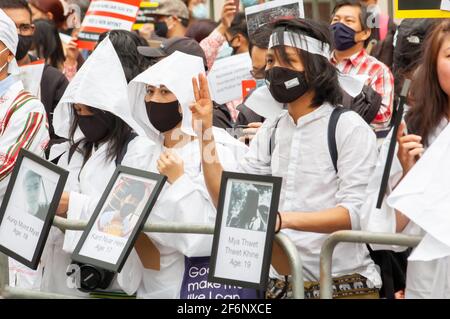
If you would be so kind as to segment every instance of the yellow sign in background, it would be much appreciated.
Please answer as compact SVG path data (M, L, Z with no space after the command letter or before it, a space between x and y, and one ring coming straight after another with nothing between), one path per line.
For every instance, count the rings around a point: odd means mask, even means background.
M440 10L441 4L441 0L394 0L394 10L396 19L411 18L450 18L450 12L448 11Z

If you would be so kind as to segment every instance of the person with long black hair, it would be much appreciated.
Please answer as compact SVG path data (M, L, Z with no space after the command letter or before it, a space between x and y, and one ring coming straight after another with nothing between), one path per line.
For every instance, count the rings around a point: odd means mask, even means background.
M449 177L446 165L448 165L450 138L450 68L450 18L435 22L423 46L423 58L413 80L410 92L410 107L398 131L397 140L397 154L394 159L390 173L387 193L380 209L376 209L376 202L389 147L388 140L382 147L377 165L366 192L367 199L362 210L362 228L369 231L425 236L423 240L413 251L408 260L405 298L450 298L449 266L450 246L448 240L448 201L450 194L448 184ZM385 249L386 246L374 246L374 249ZM404 247L392 247L393 250L404 250Z
M145 133L133 119L128 101L126 71L131 78L139 69L138 63L135 71L126 68L137 60L121 56L115 51L117 46L122 53L126 51L121 45L132 41L128 31L122 31L121 35L112 36L114 43L107 37L100 43L70 83L54 114L54 127L57 134L67 139L66 143L55 145L51 151L50 158L60 166L69 171L69 178L57 211L57 215L76 220L89 220L106 186L118 165L123 165L140 169L147 169L153 152L154 143L145 137ZM42 275L41 290L69 294L79 294L76 288L67 286L66 270L70 263L70 255L81 236L81 232L68 231L64 234L55 228L50 235L46 245L46 250L42 258L41 267ZM121 60L128 61L126 65L122 66ZM128 47L128 52L133 51Z

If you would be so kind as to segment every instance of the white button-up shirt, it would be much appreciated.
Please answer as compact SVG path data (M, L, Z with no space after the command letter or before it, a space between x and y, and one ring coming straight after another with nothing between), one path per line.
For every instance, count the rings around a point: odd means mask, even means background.
M347 112L342 115L338 123L336 133L336 143L338 152L337 175L334 168L328 146L328 126L333 107L327 103L297 120L297 125L287 112L282 113L277 125L276 134L272 134L276 121L266 120L252 142L249 151L240 163L240 170L247 173L260 174L271 174L283 178L279 208L280 212L315 212L340 206L348 209L353 229L360 229L359 212L364 199L366 186L377 161L376 135L359 115L353 112ZM381 279L365 245L348 243L342 243L336 247L333 257L333 277L357 273L366 277L377 287L381 286ZM318 281L320 276L319 263L320 249L327 236L323 234L290 230L283 230L296 245L304 264L305 281ZM269 150L272 138L274 138L272 156Z

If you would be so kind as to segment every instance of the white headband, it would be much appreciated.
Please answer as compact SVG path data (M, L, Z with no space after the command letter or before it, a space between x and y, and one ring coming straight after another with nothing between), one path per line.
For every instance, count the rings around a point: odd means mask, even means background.
M330 47L328 44L306 35L301 36L293 32L285 31L283 34L283 43L280 43L277 33L273 33L270 38L269 49L279 45L282 45L296 48L307 52L325 57L329 61L331 57ZM347 75L340 72L339 71L338 78L340 85L350 96L355 97L360 94L368 77L363 75Z
M270 36L269 49L279 45L282 45L296 48L308 52L312 54L320 55L324 57L329 60L331 56L330 46L326 43L320 41L314 38L304 35L301 36L295 33L286 31L283 34L283 43L280 43L277 33L274 33Z

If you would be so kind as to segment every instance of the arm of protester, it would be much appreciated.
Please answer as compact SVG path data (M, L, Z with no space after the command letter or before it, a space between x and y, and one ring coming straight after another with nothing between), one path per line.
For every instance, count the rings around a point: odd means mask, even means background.
M190 107L192 112L194 131L196 132L200 142L200 148L204 178L206 186L214 204L217 207L223 168L220 162L212 129L213 117L213 104L209 92L208 82L204 74L200 74L198 80L193 77L193 86L195 101Z
M248 140L248 141L252 141L259 129L262 125L264 123L259 122L255 122L253 123L249 123L247 128L243 130L243 136L240 137L239 140L244 143Z
M78 62L78 58L80 53L78 47L77 42L77 38L72 38L72 40L67 44L66 49L66 57L63 68L63 73L70 82L74 77L77 72Z
M397 141L399 145L397 156L401 164L403 171L403 177L406 176L411 169L422 155L424 152L424 146L421 142L423 137L413 134L405 135L406 125L403 121L399 128L397 135ZM396 211L396 232L402 232L409 223L409 218L404 215L400 212Z
M226 41L225 33L229 28L234 17L236 13L236 8L233 0L227 0L224 4L222 10L221 21L218 27L207 37L200 42L200 46L201 46L205 54L207 62L208 69L210 70L215 61L221 47Z
M394 78L390 70L385 66L380 68L379 72L374 76L371 86L377 93L381 95L382 99L381 105L377 115L372 123L373 125L378 126L386 127L386 124L390 122L393 112L394 90Z
M161 154L157 162L157 168L160 174L167 176L167 181L171 184L175 183L184 173L184 165L183 161L180 156L170 150L167 150Z

